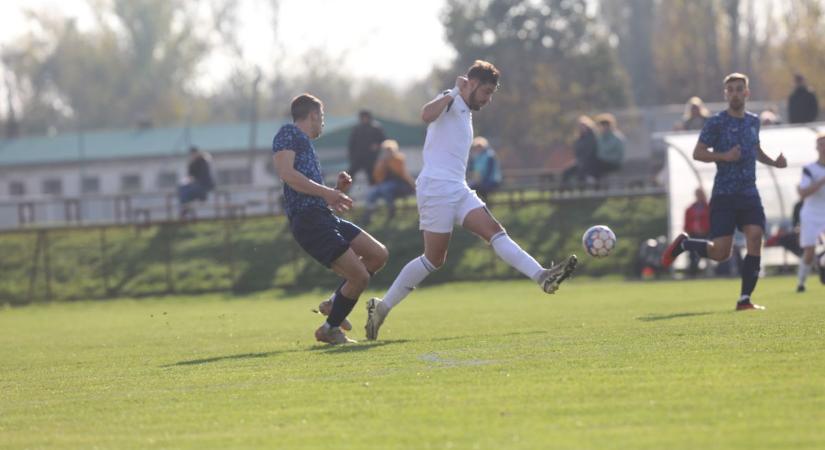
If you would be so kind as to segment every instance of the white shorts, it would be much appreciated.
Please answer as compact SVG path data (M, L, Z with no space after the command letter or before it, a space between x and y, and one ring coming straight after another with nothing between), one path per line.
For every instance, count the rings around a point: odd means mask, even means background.
M416 181L416 193L420 225L420 230L438 233L450 233L455 225L461 225L469 212L486 205L466 183L419 177Z
M825 217L821 216L811 218L802 216L800 219L800 247L809 247L816 246L819 238L825 231Z

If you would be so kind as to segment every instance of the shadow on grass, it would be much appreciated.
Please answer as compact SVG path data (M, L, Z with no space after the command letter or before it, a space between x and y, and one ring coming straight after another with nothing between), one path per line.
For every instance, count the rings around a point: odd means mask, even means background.
M373 348L396 343L404 343L408 340L394 340L363 342L351 345L340 346L318 345L308 348L301 348L268 352L248 353L222 356L182 361L170 364L160 366L160 368L168 368L182 366L189 366L206 364L230 360L237 360L259 358L266 358L282 354L308 351L323 351L326 353L345 353L363 351Z
M690 317L710 315L716 314L719 312L704 311L702 312L689 312L666 314L656 315L658 314L651 314L644 316L635 318L640 321L650 322L654 321L667 320Z
M337 346L329 345L318 345L314 346L309 350L316 351L321 351L325 353L351 353L365 351L375 348L398 343L405 343L409 340L402 339L398 340L366 341L361 341L355 344Z
M248 359L257 358L266 358L280 354L304 351L301 349L293 349L291 350L273 351L269 352L249 353L233 355L223 356L183 361L178 362L161 366L161 368L168 368L178 366L185 366L198 365L223 361L228 360Z

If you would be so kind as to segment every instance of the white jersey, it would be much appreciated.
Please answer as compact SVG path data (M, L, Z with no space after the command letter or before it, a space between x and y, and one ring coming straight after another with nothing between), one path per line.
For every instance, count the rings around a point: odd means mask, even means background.
M473 137L472 114L470 109L459 94L454 100L441 114L437 119L428 125L423 152L423 168L418 177L466 183L467 162ZM438 98L443 98L447 93L441 93Z
M825 187L823 187L811 195L805 198L800 214L801 220L809 219L825 221ZM815 162L804 166L803 173L800 183L800 187L804 189L820 179L825 178L825 166Z

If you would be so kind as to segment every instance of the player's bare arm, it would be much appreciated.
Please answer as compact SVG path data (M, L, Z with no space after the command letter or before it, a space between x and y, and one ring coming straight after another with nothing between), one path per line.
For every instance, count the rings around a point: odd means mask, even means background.
M348 211L352 206L352 199L339 190L330 188L311 180L294 168L295 151L286 149L276 153L273 157L278 176L294 190L302 193L323 198L332 209L339 212Z
M787 161L782 153L775 159L770 158L762 149L760 146L758 149L757 160L761 163L774 167L779 168L783 168L787 167Z
M454 100L455 96L463 94L468 85L468 79L462 75L456 78L456 86L450 93L450 94L433 100L423 106L421 113L421 117L424 122L428 124L436 120L443 112Z
M740 159L741 155L741 148L737 145L733 147L728 151L719 153L710 151L708 146L701 142L697 142L693 154L693 159L698 161L711 163L712 162L734 162Z

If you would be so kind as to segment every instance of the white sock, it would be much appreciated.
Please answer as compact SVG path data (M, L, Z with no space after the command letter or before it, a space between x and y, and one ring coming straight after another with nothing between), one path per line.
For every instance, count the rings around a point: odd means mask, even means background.
M498 256L503 260L529 278L537 282L543 268L534 258L527 253L503 231L493 236L490 241L490 244Z
M806 279L812 268L812 264L806 264L801 260L798 267L798 286L804 286L806 282Z
M431 273L438 269L423 255L410 261L401 271L393 282L381 302L391 309L399 303L427 277Z

